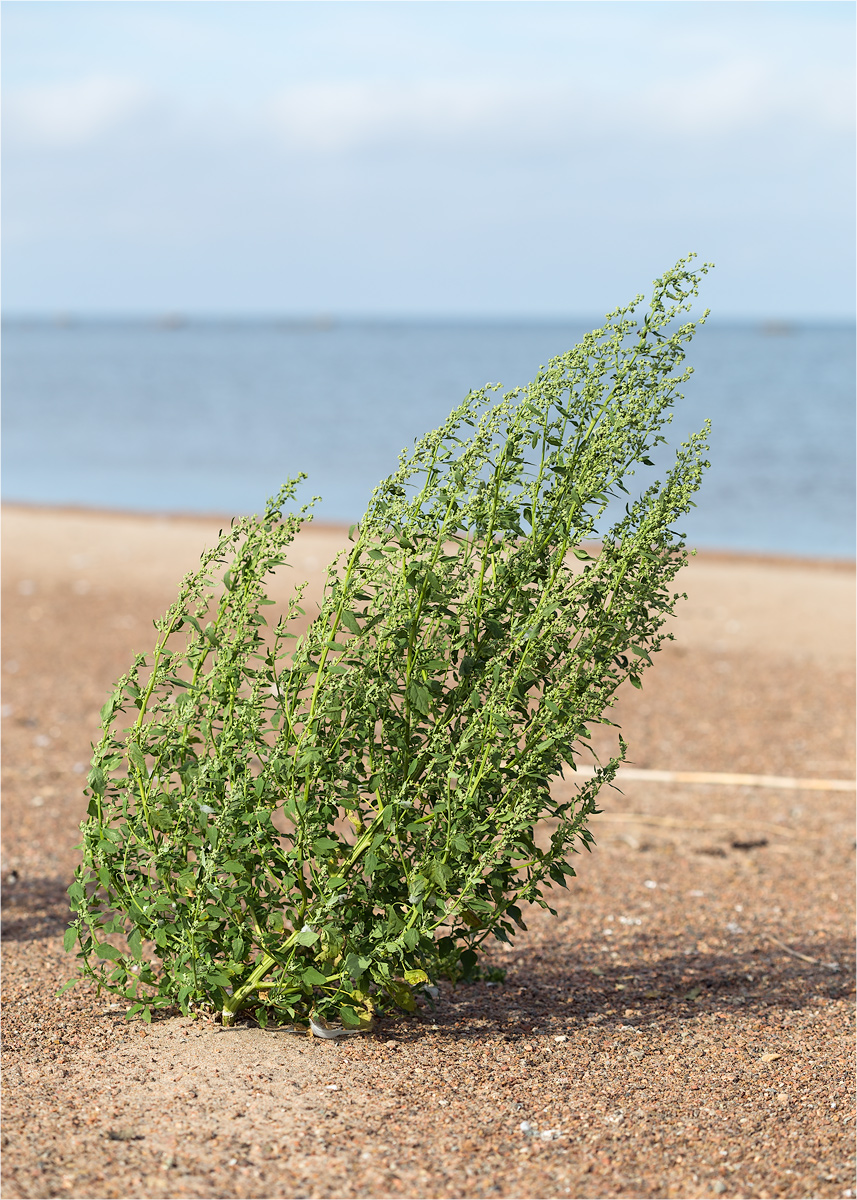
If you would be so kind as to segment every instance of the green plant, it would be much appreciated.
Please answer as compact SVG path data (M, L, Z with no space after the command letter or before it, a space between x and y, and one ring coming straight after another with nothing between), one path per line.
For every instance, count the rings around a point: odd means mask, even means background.
M82 863L70 892L76 916L65 943L77 952L82 973L126 999L147 1020L156 1006L217 1009L228 1024L249 1007L259 1019L329 1017L356 1028L380 1001L413 1008L413 987L444 973L472 975L478 949L489 935L507 941L523 923L524 904L547 906L546 889L574 874L568 858L593 842L587 826L602 785L611 782L625 749L560 802L549 784L587 748L592 723L606 722L615 691L626 677L636 687L679 597L669 587L687 554L673 523L691 507L704 467L706 429L682 444L662 482L651 483L606 532L600 526L607 504L664 438L694 322L681 324L707 265L692 271L686 258L655 284L651 306L638 318L640 297L539 373L534 383L492 402L489 388L470 394L441 427L422 438L375 493L347 551L330 566L320 612L298 638L301 591L269 627L265 579L280 565L307 512L282 516L299 480L288 483L260 517L239 520L202 559L162 621L153 655L138 657L103 708L103 730L90 768ZM546 817L555 823L546 849L536 844L535 825Z

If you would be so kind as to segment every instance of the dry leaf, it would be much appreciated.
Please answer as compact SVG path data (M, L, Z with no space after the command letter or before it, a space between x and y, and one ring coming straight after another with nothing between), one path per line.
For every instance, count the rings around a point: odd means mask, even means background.
M760 1061L765 1062L772 1062L777 1060L783 1057L780 1053L766 1053L761 1056Z

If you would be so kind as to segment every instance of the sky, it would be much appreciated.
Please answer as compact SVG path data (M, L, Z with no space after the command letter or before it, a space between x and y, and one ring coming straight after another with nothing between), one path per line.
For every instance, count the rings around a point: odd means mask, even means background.
M854 313L854 5L838 0L133 0L124 2L6 0L3 6L3 309L7 314L147 314L525 317L598 315L641 290L689 250L717 266L706 282L706 300L718 318L849 319Z

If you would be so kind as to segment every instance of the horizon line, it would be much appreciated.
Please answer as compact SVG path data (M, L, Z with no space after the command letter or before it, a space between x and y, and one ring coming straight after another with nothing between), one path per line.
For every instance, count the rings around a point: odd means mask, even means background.
M265 310L250 311L206 310L178 308L124 310L66 309L40 310L0 310L0 321L46 323L62 327L89 322L137 322L167 329L179 329L194 322L278 323L323 329L342 323L456 322L465 323L488 322L560 322L591 323L605 320L606 314L562 312L527 313L519 312L386 312L382 311L358 312L321 310L311 311ZM857 313L845 314L800 315L776 313L733 313L708 314L707 323L737 323L786 328L823 324L854 325L857 321Z

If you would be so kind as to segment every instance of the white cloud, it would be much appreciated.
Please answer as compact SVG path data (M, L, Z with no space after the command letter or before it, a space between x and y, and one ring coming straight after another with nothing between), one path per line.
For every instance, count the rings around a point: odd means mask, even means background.
M785 120L794 127L812 125L819 131L841 132L853 127L852 83L850 78L834 70L823 73L812 68L788 76L765 59L749 57L730 58L694 73L652 84L640 97L641 114L675 133L725 135L748 129L757 129Z
M667 75L653 70L651 78L600 72L593 63L578 64L566 77L433 78L422 73L411 79L315 80L279 89L263 101L240 93L203 99L125 76L93 75L70 82L10 89L4 104L4 134L9 148L78 149L121 132L134 122L158 141L170 134L189 144L225 145L272 135L285 148L331 155L376 148L466 149L548 152L570 142L590 144L637 129L650 141L678 137L703 139L781 126L832 133L847 131L853 123L850 72L806 63L792 73L764 55L718 48L705 64L690 54Z
M132 79L98 76L67 83L15 89L4 101L4 136L14 144L26 144L49 148L80 147L110 133L144 110L150 98L149 90Z
M851 82L834 72L822 76L812 70L786 80L761 58L735 56L704 68L687 67L664 82L657 77L647 84L624 84L615 77L603 82L588 79L566 83L426 80L409 81L318 82L282 89L267 106L266 119L287 147L331 154L380 146L496 146L542 149L567 139L596 139L632 126L650 137L713 137L768 128L775 123L838 133L852 124Z
M268 109L272 123L289 144L326 151L338 151L408 138L423 142L485 136L505 117L514 113L514 96L509 90L492 83L478 83L423 80L409 83L392 81L311 83L285 89L272 100Z

